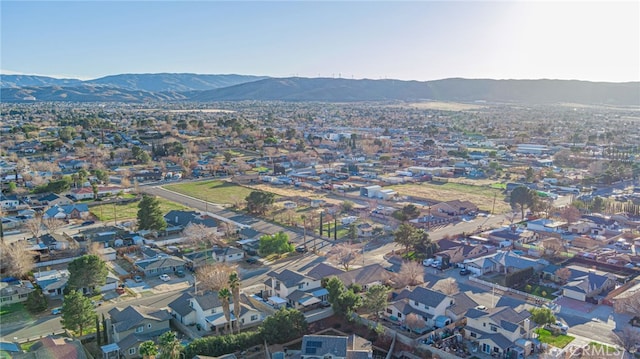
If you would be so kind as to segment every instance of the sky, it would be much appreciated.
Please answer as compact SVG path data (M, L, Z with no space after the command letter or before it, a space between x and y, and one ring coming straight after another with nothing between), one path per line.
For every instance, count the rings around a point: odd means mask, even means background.
M277 77L328 77L415 80L424 81L455 77L503 79L569 79L612 82L640 81L640 1L611 2L555 1L417 1L411 2L389 1L195 1L0 1L0 73L5 74L29 74L87 79L122 73L188 73L261 75Z

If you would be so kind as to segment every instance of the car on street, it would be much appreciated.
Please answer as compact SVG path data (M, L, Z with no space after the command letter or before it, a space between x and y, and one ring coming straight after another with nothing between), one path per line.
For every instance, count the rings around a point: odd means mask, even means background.
M295 248L296 252L301 253L306 253L308 250L306 246L299 246Z
M62 308L60 307L55 307L57 308L53 308L51 312L52 315L58 315L62 313Z
M81 226L87 226L91 225L95 223L95 221L91 220L87 221L82 222Z
M165 282L170 280L171 279L169 275L165 274L163 274L158 277L163 281L165 281Z

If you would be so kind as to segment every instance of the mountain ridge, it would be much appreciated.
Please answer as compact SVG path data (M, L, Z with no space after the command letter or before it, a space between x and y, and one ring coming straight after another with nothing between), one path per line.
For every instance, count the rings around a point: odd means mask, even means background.
M311 78L295 77L279 78L243 75L154 74L120 74L77 83L70 79L60 79L51 86L40 86L48 80L38 77L23 75L7 75L0 78L2 86L1 99L8 102L21 102L32 96L39 101L118 101L133 102L156 101L195 101L199 102L256 100L267 101L365 102L370 101L418 101L429 100L459 102L477 102L537 104L574 103L592 105L629 106L640 107L640 82L626 82L620 83L583 81L579 80L528 79L507 80L453 78L430 81L422 81L327 78ZM37 84L29 86L15 86L21 82ZM14 76L26 76L17 80ZM158 89L153 91L144 88Z

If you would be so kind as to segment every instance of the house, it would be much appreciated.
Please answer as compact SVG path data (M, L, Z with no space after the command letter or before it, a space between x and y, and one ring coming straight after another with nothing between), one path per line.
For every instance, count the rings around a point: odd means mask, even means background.
M357 283L362 286L363 290L367 290L371 286L377 284L387 284L392 278L391 273L378 263L374 263L369 265L338 274L337 276L343 283L347 287Z
M436 213L444 213L450 216L456 216L465 215L474 212L478 212L478 207L470 201L452 200L451 201L441 202L431 206L430 211Z
M70 238L63 234L49 233L39 237L40 241L46 245L50 250L64 250L69 248L69 239L74 240Z
M66 286L69 276L69 271L65 269L63 270L58 270L42 271L34 272L34 277L37 284L42 290L43 294L50 296L55 296L62 295L63 291Z
M4 356L4 352L8 354L8 358L12 358L16 355L22 353L22 349L18 343L12 342L0 341L0 354L1 352Z
M20 359L29 359L34 358L41 359L57 359L61 358L70 359L84 359L93 358L87 352L80 340L70 338L54 336L48 336L41 339L30 347L29 352L14 355L13 358Z
M5 210L12 210L17 208L20 203L16 195L5 195L4 193L0 192L0 207Z
M525 339L530 337L531 329L530 313L525 310L518 312L512 308L504 306L482 310L473 308L467 311L467 323L464 333L466 339L477 342L482 353L493 355L505 355L511 351L520 352L516 343L522 343L521 339ZM529 355L534 348L531 346L526 346L524 355Z
M446 263L453 264L464 263L464 261L471 260L478 257L489 254L496 249L489 250L486 245L472 245L465 243L447 239L443 239L437 242L441 251L434 253L435 258L441 261L441 263Z
M271 271L267 274L268 278L264 281L265 289L263 292L263 298L267 297L269 302L274 306L278 307L286 303L296 309L303 309L327 299L328 293L325 289L321 287L321 280L286 269L280 272Z
M43 219L51 218L62 219L85 219L89 217L90 213L88 206L85 204L74 204L70 205L55 205L50 208L44 212Z
M358 237L362 237L367 238L372 237L373 233L373 226L370 225L372 224L366 223L361 223L356 226L357 232Z
M549 262L543 259L538 259L522 256L511 251L498 251L498 252L485 256L474 259L469 261L465 261L465 266L473 272L477 274L485 274L491 272L497 272L506 274L532 267L533 267L535 272L539 272L549 264Z
M567 230L572 233L577 234L586 234L590 233L592 228L596 228L596 226L593 222L589 221L582 220L571 224L567 226Z
M459 291L459 292L453 295L454 304L448 307L445 312L445 315L450 318L455 322L459 321L466 317L466 314L469 310L477 307L478 303L475 301L464 292Z
M174 227L182 229L186 228L190 223L196 224L200 224L208 228L215 228L219 225L216 220L212 218L197 212L193 211L172 210L164 216L164 218L169 228L170 227Z
M576 266L569 266L568 268L571 274L567 282L562 288L563 297L566 297L582 301L594 300L595 297L615 287L616 280L614 276L606 272L598 271Z
M217 262L225 262L225 263L241 261L244 257L244 251L238 248L232 247L224 247L214 246L212 251L213 259Z
M54 296L62 295L69 279L69 271L65 269L63 270L53 270L34 273L34 275L36 282L40 287L45 295ZM103 293L116 289L120 281L116 275L108 271L105 284L97 288L99 292ZM91 291L90 288L82 288L82 293L87 293Z
M216 292L206 292L203 294L196 295L192 293L184 293L168 305L171 315L182 324L189 325L195 324L206 330L216 331L223 330L228 324L224 314L222 304ZM240 319L240 326L243 327L256 325L262 322L264 315L254 307L245 295L241 293L240 300L240 311L237 317L232 297L230 300L229 306L230 310L230 321L233 322Z
M423 318L427 327L444 326L442 323L450 324L450 318L447 323L446 312L447 308L455 304L454 300L452 297L437 291L423 287L416 287L412 290L406 289L396 295L392 302L387 307L384 315L392 321L404 324L406 319L409 314L414 314Z
M185 271L186 261L180 258L173 256L159 256L149 259L145 259L139 260L134 263L135 267L140 270L143 271L146 276L151 276L175 272L179 270Z
M372 357L372 347L370 342L358 337L352 335L348 337L344 336L316 335L304 335L302 341L301 349L299 353L293 354L293 359L314 359L318 358L333 359L367 359Z
M148 340L155 340L164 333L170 330L170 324L171 314L165 309L160 309L140 305L123 308L115 307L108 312L110 318L107 321L109 342L116 344L122 357L126 359L141 358L138 348L141 343Z
M17 280L12 282L7 282L3 279L0 283L0 302L4 305L8 305L14 303L23 302L27 300L29 294L34 290L33 285L28 281L21 281Z
M57 205L67 205L72 204L72 201L66 197L53 193L48 193L39 195L31 199L32 206L40 206L45 207Z

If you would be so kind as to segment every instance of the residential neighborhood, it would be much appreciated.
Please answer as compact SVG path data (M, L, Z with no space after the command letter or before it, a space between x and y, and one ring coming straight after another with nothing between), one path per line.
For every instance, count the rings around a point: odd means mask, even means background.
M16 358L39 358L47 350L71 358L144 358L148 346L174 350L189 357L280 358L381 358L388 355L398 358L543 358L590 354L602 348L632 357L640 348L640 158L638 152L639 126L608 128L603 118L632 119L632 111L622 108L573 108L537 105L535 114L507 104L481 104L468 109L425 108L379 103L316 104L312 103L223 102L209 109L194 103L133 106L53 103L1 104L0 162L2 227L0 352ZM272 329L276 319L288 329ZM235 347L219 344L233 337Z

